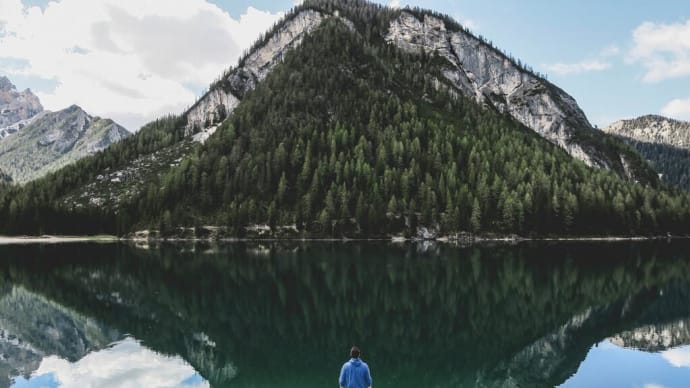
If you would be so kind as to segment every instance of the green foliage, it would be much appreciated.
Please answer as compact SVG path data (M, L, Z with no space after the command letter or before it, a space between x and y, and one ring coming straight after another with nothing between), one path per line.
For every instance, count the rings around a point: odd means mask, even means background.
M649 161L656 170L661 174L661 178L663 182L669 185L683 189L690 189L690 150L684 149L662 144L658 144L633 140L628 138L625 138L643 157Z
M241 236L250 224L293 225L310 236L380 236L392 233L414 234L417 226L438 227L443 234L464 231L534 235L574 234L579 235L686 232L690 223L690 197L656 189L648 184L625 181L611 171L591 169L514 120L454 94L439 82L442 62L434 55L404 53L370 36L379 36L395 11L378 11L376 6L357 8L366 2L352 0L353 7L340 9L357 14L362 25L354 32L335 18L310 35L250 93L212 137L160 178L153 176L136 196L114 210L92 206L67 206L62 199L104 171L112 171L138 158L182 141L184 134L184 119L173 117L153 122L134 136L93 157L87 158L42 180L0 193L1 233L125 233L136 229L155 228L171 234L176 226L211 224L227 227L232 235ZM636 154L610 138L589 136L592 144L609 144L606 150L625 153L628 163L647 166ZM334 7L334 1L307 2L303 7Z
M181 141L184 135L184 125L179 117L171 116L154 121L145 126L137 133L92 156L84 158L69 166L38 180L30 182L22 186L12 186L0 191L0 232L13 234L22 233L36 234L47 233L85 233L92 234L121 232L134 218L123 212L116 216L105 209L97 207L72 207L61 202L63 198L91 181L98 175L106 171L116 170L142 155L147 155Z
M252 92L200 152L172 171L156 195L155 207L139 205L140 227L155 225L163 209L170 210L175 223L186 224L200 218L209 223L224 224L241 236L245 224L266 223L294 224L313 235L374 235L413 230L400 225L398 220L407 219L409 225L437 225L446 233L464 230L487 232L533 234L576 234L682 232L688 221L688 196L674 196L640 184L625 181L608 171L591 169L507 117L483 109L471 101L449 96L443 88L436 89L425 74L434 74L435 57L405 55L388 46L380 46L348 31L341 23L332 22L310 37Z

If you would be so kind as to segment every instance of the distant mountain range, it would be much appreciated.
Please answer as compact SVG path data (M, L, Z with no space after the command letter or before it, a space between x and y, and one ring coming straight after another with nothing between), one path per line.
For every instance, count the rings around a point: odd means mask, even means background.
M644 158L648 160L660 175L662 180L668 184L685 189L690 188L690 122L680 121L657 115L648 115L632 119L618 121L603 129L604 132L618 136L635 148Z
M45 111L36 96L28 89L22 92L17 92L16 87L5 77L0 77L0 170L6 176L11 177L14 182L23 183L43 176L83 157L102 150L128 136L129 132L111 120L91 116L78 106L74 105L60 111L54 112Z
M636 118L627 120L620 120L603 129L604 132L610 133L643 142L668 145L679 148L690 149L690 122L681 121L657 115L647 115Z
M25 122L43 111L43 107L38 98L28 89L22 92L18 92L15 87L7 77L0 76L0 138L3 138L10 134L14 133L25 125Z

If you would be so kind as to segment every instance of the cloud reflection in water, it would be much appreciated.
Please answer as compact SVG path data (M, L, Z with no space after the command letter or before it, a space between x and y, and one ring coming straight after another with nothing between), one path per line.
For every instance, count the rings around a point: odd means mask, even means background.
M17 378L11 388L76 387L88 388L93 387L105 388L112 387L174 387L205 388L211 386L192 367L179 356L171 357L157 353L141 345L139 341L129 337L105 349L91 353L76 362L72 363L56 356L50 356L43 359L38 369L28 380L22 377Z

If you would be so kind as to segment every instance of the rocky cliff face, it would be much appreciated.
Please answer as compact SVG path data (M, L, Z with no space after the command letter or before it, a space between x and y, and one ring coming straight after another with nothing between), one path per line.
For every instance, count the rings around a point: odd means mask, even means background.
M312 10L308 10L299 13L287 20L262 44L247 56L238 67L222 77L186 114L187 120L186 133L189 135L219 123L230 115L244 95L255 88L257 83L263 80L267 75L283 58L289 50L299 45L306 34L310 33L317 28L326 17L322 13Z
M64 110L56 112L46 112L35 118L25 127L20 131L6 138L0 142L0 168L10 175L17 182L22 183L39 177L75 161L83 157L101 150L129 135L125 129L111 120L90 116L78 106L74 105Z
M26 122L44 110L38 98L28 89L20 93L7 77L0 76L0 139L10 134L14 133L26 125Z
M690 150L690 122L679 121L661 116L653 115L649 115L627 120L620 120L603 129L604 132L624 137L642 142L666 145Z
M406 51L435 53L445 60L442 71L443 82L462 94L511 116L543 137L566 150L569 154L590 166L613 169L624 176L637 179L636 173L631 166L630 156L619 152L613 152L600 142L590 140L604 135L593 128L580 108L572 97L551 83L520 66L497 50L455 25L449 26L443 19L429 14L417 15L407 11L400 11L392 18L386 35L382 38ZM261 44L242 61L239 66L222 77L186 114L188 135L204 130L221 122L230 115L244 95L255 88L282 59L287 51L299 45L305 35L315 30L326 19L336 17L348 24L353 30L355 24L337 14L333 15L307 8L289 17Z
M0 185L3 184L11 183L12 182L12 178L11 176L0 169Z
M573 98L560 89L520 67L504 55L463 30L455 31L451 30L442 19L426 14L422 18L404 11L391 23L386 40L407 51L435 53L447 61L443 74L448 81L465 95L474 99L480 103L495 107L498 111L508 114L543 137L567 150L571 155L591 166L610 168L613 164L597 150L581 145L574 138L576 131L593 130L586 117Z

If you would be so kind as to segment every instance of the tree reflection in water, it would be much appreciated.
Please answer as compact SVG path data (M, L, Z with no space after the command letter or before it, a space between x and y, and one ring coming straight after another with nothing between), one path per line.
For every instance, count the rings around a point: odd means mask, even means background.
M164 355L180 356L214 386L295 386L320 387L332 385L350 344L360 344L373 372L377 387L464 386L555 386L567 380L577 369L592 345L609 337L620 338L637 329L644 330L690 318L690 244L683 242L630 242L621 243L533 243L508 246L455 247L446 245L419 246L414 244L362 243L285 243L178 246L168 245L146 250L120 245L0 246L3 298L0 302L0 321L5 329L46 356L53 354L74 361L127 333L142 341L145 346ZM6 299L21 289L43 299L42 305ZM672 344L689 344L686 332L677 331ZM629 342L630 347L658 349L658 344ZM82 333L78 345L64 337L62 333ZM36 359L23 363L28 373L35 369ZM12 314L18 304L25 304L21 317ZM59 335L39 336L49 328ZM5 369L18 371L16 364Z

